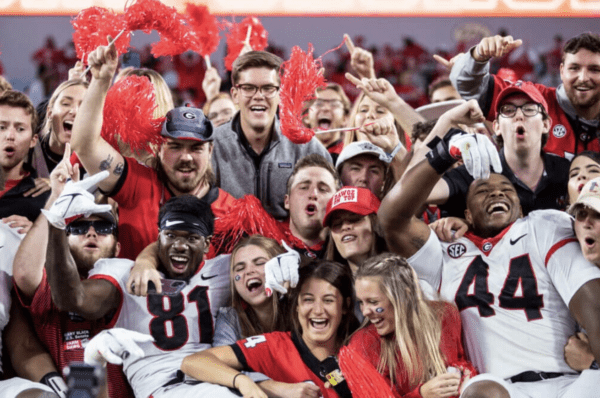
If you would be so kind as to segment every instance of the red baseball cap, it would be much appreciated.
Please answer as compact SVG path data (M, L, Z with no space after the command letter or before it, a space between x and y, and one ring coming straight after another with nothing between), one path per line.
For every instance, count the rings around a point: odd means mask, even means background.
M500 93L496 99L496 118L499 114L498 110L503 100L510 95L518 93L523 94L530 98L534 102L539 104L543 107L546 112L548 112L548 107L547 103L545 99L541 93L533 83L529 82L524 82L520 80L504 88Z
M380 205L380 201L368 188L354 187L344 187L335 194L327 203L326 212L323 222L323 226L328 226L331 213L338 210L346 210L363 216L377 213Z

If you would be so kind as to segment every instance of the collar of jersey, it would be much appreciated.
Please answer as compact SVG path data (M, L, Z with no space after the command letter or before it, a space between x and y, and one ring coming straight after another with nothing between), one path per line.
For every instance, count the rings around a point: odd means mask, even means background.
M488 256L496 245L504 236L512 226L514 222L510 224L496 236L488 238L483 238L476 235L470 231L469 231L463 236L468 239L480 249L482 253ZM483 250L484 245L488 244L488 243L492 245L490 249L486 251Z

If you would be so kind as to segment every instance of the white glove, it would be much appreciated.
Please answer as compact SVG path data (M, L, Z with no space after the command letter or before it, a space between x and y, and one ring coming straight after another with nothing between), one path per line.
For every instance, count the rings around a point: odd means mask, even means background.
M271 259L265 263L265 289L267 296L271 296L274 290L282 294L285 294L289 291L282 285L286 282L290 282L290 287L296 287L299 279L298 269L301 260L298 252L292 249L282 240L282 245L288 251Z
M99 205L95 203L93 195L87 191L95 189L97 183L103 180L109 176L109 172L106 170L77 182L69 181L65 184L64 190L54 203L49 210L42 209L43 214L54 227L60 229L65 229L68 223L80 217L88 217L93 214L102 213L111 211L111 205Z
M464 162L465 167L471 176L475 179L487 179L490 175L490 165L496 173L502 173L502 167L498 153L496 148L486 135L478 134L458 134L451 137L449 144L449 151L452 157L457 157L459 153Z
M152 336L129 330L120 328L112 328L114 329L104 330L97 335L86 345L84 353L84 360L86 364L94 366L97 365L103 365L107 362L112 364L121 365L125 359L130 358L137 359L145 357L144 351L135 342L149 342L154 341Z

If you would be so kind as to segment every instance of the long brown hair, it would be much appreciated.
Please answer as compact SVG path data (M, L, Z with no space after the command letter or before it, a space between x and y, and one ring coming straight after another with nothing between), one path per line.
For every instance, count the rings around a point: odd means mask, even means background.
M403 257L389 253L383 253L366 261L357 271L356 280L363 278L372 278L377 281L381 290L391 302L394 309L394 319L395 329L394 333L387 336L382 336L381 343L381 354L378 371L388 370L392 384L399 383L395 379L399 358L402 360L403 371L407 375L409 384L412 388L438 375L446 372L445 358L440 349L441 333L441 325L440 316L432 305L423 298L415 272Z
M260 248L265 251L270 259L285 252L282 246L278 244L275 240L258 235L253 235L243 239L236 245L232 251L230 259L231 289L231 305L237 312L242 333L243 338L271 332L287 330L288 321L283 313L285 305L281 305L278 294L276 291L270 299L272 303L272 317L267 328L263 328L257 315L253 308L244 301L235 288L233 276L233 270L236 253L242 248L249 246L255 246Z

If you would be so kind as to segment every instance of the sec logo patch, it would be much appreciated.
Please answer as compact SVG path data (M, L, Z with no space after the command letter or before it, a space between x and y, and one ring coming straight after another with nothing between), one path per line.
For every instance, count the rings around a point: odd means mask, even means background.
M565 136L567 132L566 127L560 124L558 124L553 127L553 135L557 138L561 138Z
M466 251L466 247L464 244L460 243L456 243L449 246L447 250L449 256L455 259L461 257Z

